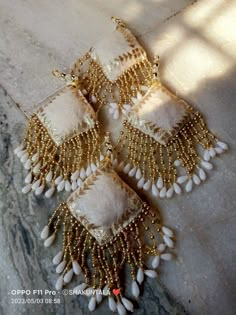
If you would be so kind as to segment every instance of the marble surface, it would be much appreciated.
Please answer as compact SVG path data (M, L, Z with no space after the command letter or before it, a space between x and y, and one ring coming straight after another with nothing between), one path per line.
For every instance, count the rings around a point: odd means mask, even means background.
M176 304L173 298L181 303L190 314L202 315L235 314L236 303L235 230L236 217L235 212L235 141L236 57L235 53L236 45L236 2L231 0L189 1L179 0L174 2L166 0L128 1L118 0L114 6L109 0L53 2L43 1L37 3L29 0L9 1L0 0L0 27L1 31L0 44L0 153L0 206L1 210L0 227L1 240L0 247L1 258L0 271L0 314L87 314L86 298L62 297L60 305L18 305L10 302L13 297L9 292L14 289L52 289L55 279L51 259L56 250L51 253L46 251L39 240L39 234L47 219L49 209L53 209L59 202L58 195L48 202L44 197L22 196L21 191L24 174L20 164L13 154L13 150L21 141L28 118L35 105L62 84L51 76L51 69L57 68L66 70L78 55L83 54L93 42L105 36L111 26L110 15L122 16L131 27L152 56L159 53L161 60L161 75L164 82L173 90L201 110L212 130L230 145L230 151L214 161L215 170L211 172L208 181L190 194L157 202L164 221L175 229L177 236L176 261L162 266L160 276L161 281L171 294L172 299L158 281L148 281L135 314L184 314L182 308ZM108 314L106 307L102 305L94 314Z

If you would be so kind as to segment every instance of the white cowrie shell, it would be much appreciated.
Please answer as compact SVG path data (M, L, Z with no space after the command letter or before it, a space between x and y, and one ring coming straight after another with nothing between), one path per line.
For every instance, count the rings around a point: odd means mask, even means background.
M135 167L131 169L128 174L131 178L132 177L135 175L137 168Z
M117 108L114 112L113 117L115 120L119 119L119 111Z
M22 188L22 193L25 194L29 193L31 191L32 185L30 184L28 184Z
M156 278L157 276L157 274L155 270L145 270L144 273L145 275L151 278Z
M210 170L214 167L213 166L211 163L205 161L201 161L201 164L205 169Z
M96 103L97 101L96 97L93 95L91 95L91 101L92 103Z
M47 198L51 198L51 197L55 191L55 187L53 186L48 190L46 191L45 195Z
M181 176L177 178L177 183L180 184L181 184L187 181L189 178L187 175L183 175L185 176Z
M56 290L61 290L63 286L63 276L61 276L63 275L59 276L56 282L55 287Z
M73 260L72 262L73 270L76 275L79 275L82 271L80 266L76 260Z
M60 192L64 190L65 186L65 180L62 180L57 186L57 191Z
M139 189L143 188L143 187L145 180L143 177L138 181L137 186Z
M163 253L165 254L161 254L160 257L162 259L166 261L168 261L172 260L173 257L171 253Z
M153 182L152 187L152 195L156 197L158 197L159 193L158 189L157 189L155 184Z
M77 183L76 180L72 181L71 187L73 192L74 191L77 189L77 186L78 188Z
M44 241L44 246L46 247L50 247L54 241L55 239L55 234L52 234L51 236Z
M174 192L174 188L172 187L170 187L167 191L166 193L166 197L169 198L171 198L172 197Z
M227 150L228 149L228 145L225 143L221 141L219 141L218 140L217 145L224 150Z
M57 266L56 271L56 273L61 273L64 269L66 265L66 261L64 260Z
M83 283L77 286L73 289L73 292L78 294L80 291L84 290L87 286L87 284L85 283Z
M49 182L53 181L52 180L53 174L51 170L50 170L47 175L46 177L46 181Z
M164 198L166 195L166 187L163 187L160 191L159 196L161 197L159 198Z
M39 157L39 153L35 153L32 157L31 160L34 162L38 161Z
M91 169L93 173L97 170L97 166L93 163L91 163Z
M158 249L159 253L160 253L164 252L166 248L166 244L162 243L160 245L159 243Z
M216 147L214 148L216 153L219 154L221 154L225 151L223 149L219 147Z
M23 151L20 151L16 154L18 158L20 158L28 151L24 150L21 150Z
M41 195L44 189L44 185L42 185L38 187L35 191L35 195L37 196Z
M91 175L92 171L90 165L89 165L86 170L86 176L89 177Z
M41 165L40 161L37 165L36 163L36 165L33 169L33 172L36 174L39 172Z
M123 171L125 174L129 174L128 173L131 167L130 163L128 163L128 165L127 163L123 169Z
M81 179L82 178L78 178L77 182L77 186L80 187L81 187L81 186L83 183Z
M81 171L77 170L71 175L71 180L74 181L76 181L78 178L80 174L80 172Z
M73 273L73 269L71 269L64 275L64 279L63 277L65 283L69 283L72 279L74 271Z
M39 179L33 183L32 186L32 190L36 190L40 185L41 181L41 179Z
M154 269L158 268L158 267L160 263L160 256L155 256L152 260L152 268Z
M21 145L17 147L14 151L15 155L16 154L23 150L24 146L22 143Z
M200 168L199 169L199 176L202 181L205 181L206 177L206 174L204 170Z
M116 303L113 297L109 296L108 298L108 302L109 308L112 312L115 312L117 307L116 308Z
M55 184L57 185L62 181L63 177L61 174L60 176L58 176L55 180Z
M123 304L126 309L127 310L131 312L133 312L133 305L127 298L123 297L122 296L121 300Z
M173 237L174 234L173 231L172 231L168 228L164 226L163 225L161 229L163 233L170 237Z
M209 150L205 150L204 153L203 158L205 161L209 161L210 159L210 154Z
M215 149L212 147L209 149L209 153L212 158L214 158L216 155Z
M116 109L118 108L118 104L116 103L111 103L109 104L111 108Z
M54 257L53 259L53 263L54 265L58 265L61 261L63 257L63 251L59 251Z
M143 282L144 278L144 273L142 268L140 267L139 267L136 278L139 284L141 284Z
M135 298L139 298L138 297L140 293L140 291L136 281L133 281L132 284L132 294Z
M192 179L189 179L189 180L186 185L185 188L186 192L188 192L192 191L193 183Z
M49 234L49 229L48 225L46 225L41 232L40 236L42 240L43 239L44 240L48 238Z
M117 309L118 315L126 315L126 310L124 306L119 302L117 302Z
M158 189L162 189L163 187L163 181L162 177L159 177L156 184Z
M32 173L31 172L29 173L28 174L25 179L25 183L28 184L30 184L32 181Z
M178 160L175 160L174 164L177 168L178 167L181 165L181 162Z
M103 297L102 293L97 292L95 298L96 296L96 300L97 304L100 304L102 301L102 297Z
M169 236L165 235L164 234L163 239L165 243L168 247L173 248L174 246L174 242L173 241Z
M141 179L142 175L141 170L138 168L136 173L135 176L137 180Z
M175 193L180 195L182 192L181 188L180 187L177 183L174 183L173 186Z
M201 182L199 177L195 174L194 174L192 178L193 178L193 182L197 185L201 184L199 183Z
M143 189L146 191L148 191L150 189L151 185L151 181L149 180L143 185Z
M86 173L84 168L81 168L80 173L80 177L83 181L86 177Z
M92 312L95 310L96 306L96 297L94 296L93 295L90 299L89 303L88 304L88 309Z
M138 103L138 99L134 97L131 97L131 99L134 105L137 103Z
M23 163L24 163L28 160L29 154L27 152L21 157L20 161Z
M70 190L71 192L71 185L69 181L67 180L66 179L65 186L65 191L69 192Z
M29 159L25 162L24 167L26 170L32 169L31 168L31 160Z

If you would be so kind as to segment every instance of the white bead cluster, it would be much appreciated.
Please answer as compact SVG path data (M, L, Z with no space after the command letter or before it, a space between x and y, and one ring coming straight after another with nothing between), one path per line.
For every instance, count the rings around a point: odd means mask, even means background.
M96 171L99 165L99 161L97 164L91 162L87 167L83 167L79 170L77 170L72 174L70 179L63 178L63 175L59 175L55 178L52 170L50 170L46 176L46 181L50 188L44 193L47 198L53 197L52 196L56 190L60 192L64 190L68 192L73 191L80 187L85 179L89 176ZM23 145L20 145L14 152L24 165L27 170L31 168L32 162L36 163L35 167L29 172L25 178L26 185L22 188L22 193L26 194L30 192L30 191L34 191L36 196L38 196L42 194L46 187L46 185L42 184L41 179L33 180L35 174L39 172L42 162L38 161L39 155L37 152L30 160L28 154ZM100 158L100 162L105 158L101 153Z
M109 112L112 117L116 120L119 119L121 112L126 117L131 110L133 105L129 104L125 104L119 105L119 104L115 102L112 102L108 104L109 108ZM137 92L137 96L135 97L131 97L131 100L134 106L136 104L143 98L143 95L139 92ZM141 91L146 92L148 89L148 87L143 85L142 87L141 85Z
M82 270L80 266L76 260L72 260L72 268L65 272L64 273L65 269L69 262L64 259L63 258L63 251L59 251L55 256L53 259L53 264L56 265L56 272L57 274L61 274L58 278L55 285L56 290L61 290L63 286L63 285L67 284L71 281L74 274L79 276L82 272ZM49 234L49 227L47 224L43 229L40 235L41 239L45 240L44 241L44 246L46 247L50 247L54 241L55 239L55 233L53 233L50 237Z
M113 118L114 119L116 120L119 119L120 115L120 110L125 116L130 112L131 108L131 105L127 104L123 104L121 108L117 103L113 102L108 104L109 108L109 112Z
M221 154L229 148L225 143L218 141L215 148L211 147L209 150L205 150L203 160L202 159L197 167L197 173L190 176L188 175L182 175L178 177L176 181L172 186L168 187L164 186L164 182L162 177L157 178L157 179L154 183L149 179L147 179L143 176L140 168L129 163L124 164L123 160L118 166L118 170L122 171L130 177L134 177L137 181L137 187L146 191L151 191L154 197L167 198L171 198L175 192L178 196L182 193L182 189L180 185L185 184L184 188L186 192L192 191L194 185L200 185L201 181L205 181L207 176L205 170L213 170L213 165L209 162L210 158L216 157L216 154ZM174 163L175 167L181 166L181 161L177 160Z
M159 267L161 260L168 261L172 260L172 258L173 258L171 253L167 253L165 252L167 247L172 248L170 249L174 248L174 243L173 239L174 235L173 231L172 231L168 228L164 226L162 226L161 230L162 234L162 238L164 242L165 243L160 243L158 246L158 255L154 256L151 263L153 269L157 269Z
M174 247L174 243L172 239L174 235L170 229L162 225L161 229L161 233L164 243L159 244L158 249L158 255L153 257L152 262L152 269L146 269L139 267L136 275L136 279L133 280L131 284L131 290L132 296L137 300L141 292L139 286L143 283L145 276L152 278L157 278L157 273L154 269L158 269L161 260L168 261L172 259L172 253L164 253L167 247L172 248ZM120 298L115 301L115 296L113 297L107 286L100 290L94 292L93 288L87 288L87 283L81 283L73 289L75 294L79 294L81 291L86 289L86 293L90 298L88 304L88 308L91 312L95 310L97 305L101 302L104 295L107 295L109 309L113 312L117 311L118 315L125 315L126 311L133 312L133 303L128 299L119 293ZM56 268L56 272L59 276L55 284L55 290L61 290L63 286L71 282L73 275L78 275L82 274L82 269L76 260L69 261L65 260L63 251L59 251L54 257L52 261ZM55 239L55 233L49 236L49 226L46 225L39 236L44 240L44 247L50 247ZM70 270L66 269L68 265L71 265ZM100 294L102 290L103 294Z
M158 268L159 264L160 264L160 260L169 261L173 258L171 253L164 253L167 247L172 248L174 247L174 243L172 239L174 235L172 231L168 227L162 226L161 230L163 237L164 243L159 244L158 249L158 255L153 257L152 262L152 269L147 269L139 268L136 275L136 279L132 281L131 287L131 291L132 295L137 300L140 294L140 290L139 286L143 283L145 276L152 278L157 278L157 273L154 269ZM114 312L117 311L119 315L124 315L128 311L133 312L133 303L124 297L121 297L120 301L116 303L113 297L109 295L108 300L109 309Z

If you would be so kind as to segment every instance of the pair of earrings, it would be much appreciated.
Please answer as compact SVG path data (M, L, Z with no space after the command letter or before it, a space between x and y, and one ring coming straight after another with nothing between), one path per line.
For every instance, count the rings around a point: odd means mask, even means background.
M227 149L227 145L216 138L208 129L200 113L172 93L161 83L158 73L159 60L155 60L152 66L143 48L121 20L113 18L116 23L116 29L106 38L97 44L73 65L70 75L55 70L53 74L66 80L66 86L52 97L31 117L23 144L14 151L28 172L22 192L27 193L33 190L37 196L45 192L46 197L51 197L55 191L73 191L69 198L56 209L41 234L45 247L49 247L56 237L61 226L63 226L63 248L53 259L59 277L55 285L58 290L71 281L73 275L84 274L84 281L74 289L79 292L89 287L88 294L90 298L88 306L92 312L103 297L100 290L107 293L109 308L121 315L133 310L133 303L124 296L120 275L125 263L129 265L132 279L131 292L134 298L138 298L140 291L139 286L146 276L153 278L157 276L155 269L159 266L160 260L170 260L173 255L165 250L174 247L174 233L162 224L158 215L147 203L143 202L136 192L121 179L117 172L123 172L136 180L137 187L146 191L151 191L154 196L171 198L174 193L181 194L183 190L190 192L194 185L198 185L206 179L206 172L214 167L209 160ZM97 112L106 105L112 117L117 120L121 115L125 117L117 144L113 150L108 137L103 138ZM145 263L148 256L152 257L151 266L147 270ZM104 141L107 148L104 152Z

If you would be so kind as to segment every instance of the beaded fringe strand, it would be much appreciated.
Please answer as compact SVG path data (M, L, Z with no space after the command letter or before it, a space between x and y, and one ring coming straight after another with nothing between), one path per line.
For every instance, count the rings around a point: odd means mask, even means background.
M120 157L121 161L117 168L137 180L137 186L139 189L150 190L155 197L167 198L171 198L174 193L181 194L182 191L181 184L185 184L185 191L190 193L194 184L198 185L206 179L206 170L211 170L214 165L208 161L212 158L223 153L228 147L226 144L218 140L208 129L200 113L198 111L190 121L186 123L165 146L157 142L150 136L133 127L130 123L125 120L123 124L123 128L120 135L118 147L119 152L125 151L125 156Z
M108 104L110 113L114 119L118 119L121 113L125 114L130 111L132 104L132 98L144 93L148 88L152 81L152 64L145 58L129 68L121 74L117 80L111 81L107 78L99 64L91 58L86 68L83 62L89 58L86 54L86 57L79 59L72 68L71 73L72 76L78 76L81 83L81 89L83 93L88 99L92 103L96 104L98 106L98 110ZM83 70L81 68L83 64Z
M174 248L173 233L169 228L162 225L159 219L145 202L139 215L110 241L103 245L100 245L84 226L72 215L66 203L62 203L54 212L48 223L41 232L41 237L44 241L45 248L51 246L57 235L62 224L63 228L63 243L62 250L54 257L53 262L56 266L56 273L60 274L56 282L55 286L57 290L61 290L63 286L70 282L74 275L84 274L84 281L75 287L74 291L78 293L85 289L89 296L88 308L92 312L106 294L109 308L113 311L117 310L118 314L124 314L125 309L133 312L133 305L131 301L124 297L122 292L124 288L120 278L120 274L124 269L125 264L128 264L132 279L131 290L131 295L136 299L139 297L140 291L139 285L143 282L145 276L154 278L158 275L155 270L159 265L160 261L168 261L172 259L172 254L165 252L167 247ZM145 269L144 260L145 255L152 256L152 269Z
M34 190L36 195L41 195L48 183L51 187L45 192L46 197L50 198L56 189L60 191L64 190L69 191L77 189L81 185L83 180L96 170L100 160L103 158L100 154L99 135L99 126L96 122L94 127L85 132L73 136L59 145L56 145L46 129L35 114L30 119L28 129L22 145L15 149L15 153L24 165L24 168L29 172L25 179L26 186L22 190L23 194Z

